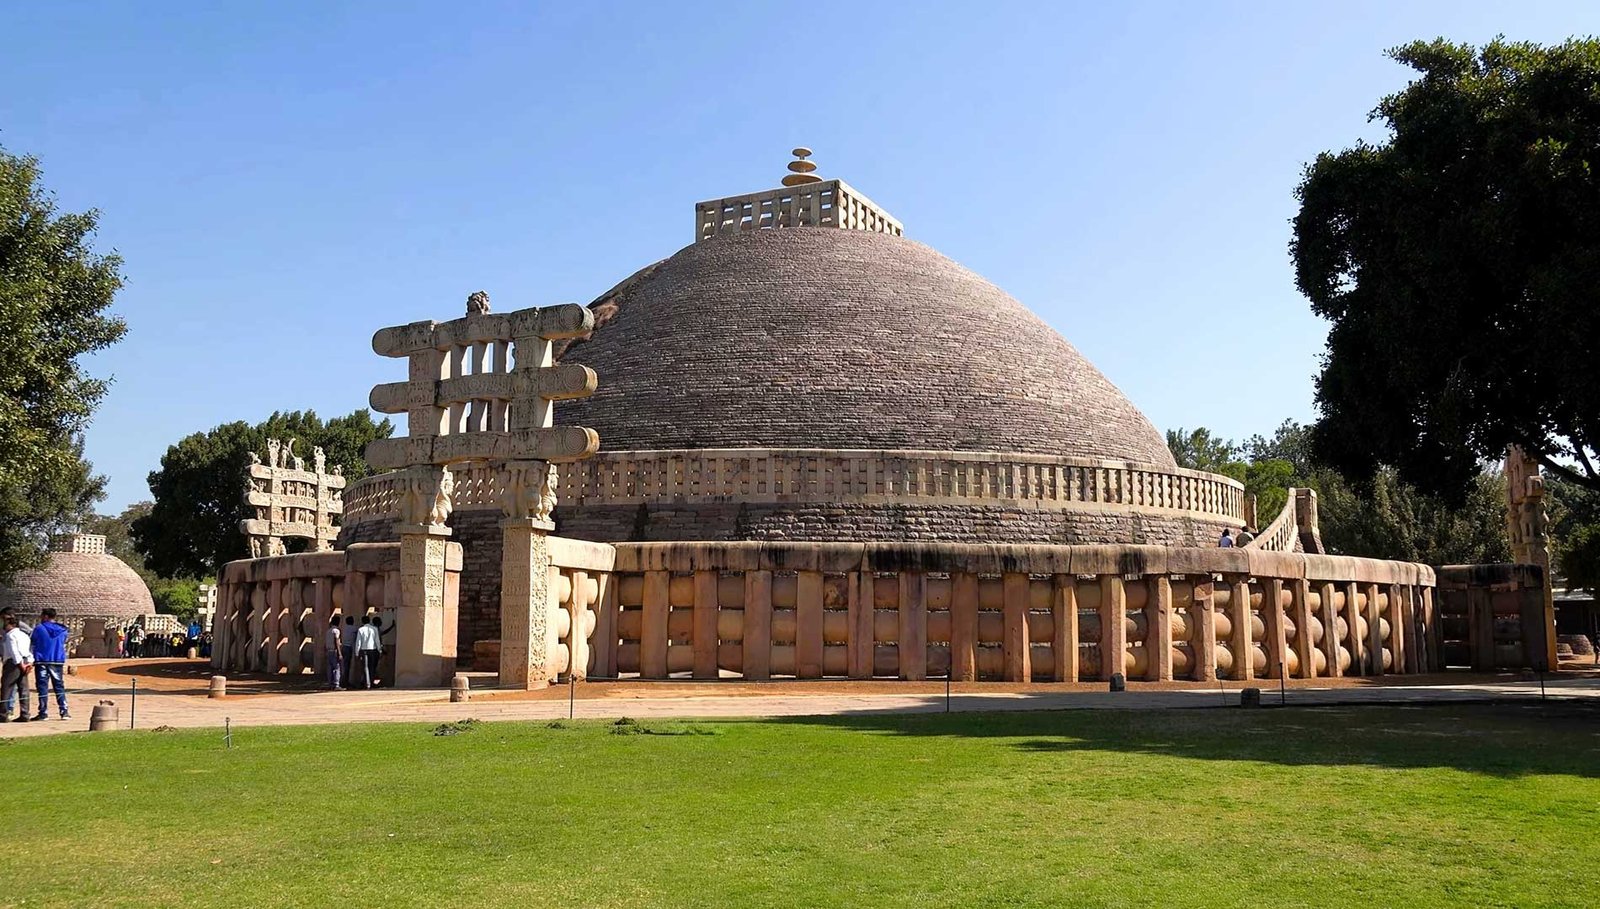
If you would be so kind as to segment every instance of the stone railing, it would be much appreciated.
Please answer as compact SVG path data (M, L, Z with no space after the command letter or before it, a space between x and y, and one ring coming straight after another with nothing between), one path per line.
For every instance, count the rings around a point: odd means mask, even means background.
M598 676L615 675L615 648L602 648L602 652L591 653L591 643L615 634L616 610L603 608L602 604L616 600L612 588L615 551L613 546L551 536L547 538L555 577L555 598L557 602L555 636L559 642L552 650L551 677L575 667L579 679L591 673Z
M1293 552L1300 537L1300 528L1298 522L1300 491L1290 487L1284 507L1269 525L1261 530L1251 542L1245 544L1243 548L1277 552Z
M393 471L373 475L354 481L347 487L344 498L345 511L342 520L344 527L367 521L397 518L409 482L403 472Z
M587 668L591 677L664 678L681 672L703 680L734 672L747 679L822 677L1037 681L1101 680L1118 670L1131 680L1213 680L1426 672L1438 667L1432 572L1426 565L1245 549L1132 546L1013 546L882 544L639 543L617 545L614 579L600 598Z
M799 227L832 227L901 235L903 225L842 180L830 180L701 202L696 205L696 242L749 231Z
M391 681L397 677L396 656L412 651L405 644L410 632L401 605L400 543L352 544L344 550L241 560L225 564L218 585L218 613L214 621L213 667L223 671L273 673L326 672L323 638L330 620L342 616L380 615L384 623L386 658L382 677ZM445 574L446 608L454 613L463 553L459 543L447 544ZM454 621L448 625L445 651L454 653ZM403 681L405 665L397 668Z
M1557 669L1554 607L1546 600L1545 572L1541 566L1515 563L1444 566L1437 569L1439 626L1438 647L1435 659L1442 666L1469 668L1482 672L1506 669L1535 669L1541 671Z
M956 452L798 449L725 449L602 452L584 461L560 465L559 494L564 505L631 505L655 501L800 503L809 502L917 503L967 505L1008 504L1041 509L1131 511L1193 518L1242 527L1244 486L1228 477L1191 470L1161 471L1139 463L1030 455ZM379 474L352 483L345 496L345 525L397 516L401 492L391 475ZM483 464L455 467L454 509L460 511L499 508L498 478Z

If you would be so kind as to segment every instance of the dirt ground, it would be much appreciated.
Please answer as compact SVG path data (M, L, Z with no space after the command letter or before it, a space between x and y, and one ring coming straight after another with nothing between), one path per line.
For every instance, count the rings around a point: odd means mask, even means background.
M580 682L570 687L563 682L537 691L493 691L493 674L471 674L474 700L500 701L685 697L728 697L889 695L943 694L947 689L944 680L913 682L894 680L778 680L755 682L733 679L716 682L686 679ZM76 685L85 688L126 688L136 679L140 690L205 697L213 671L206 660L156 659L82 661L74 664ZM1523 681L1519 672L1483 673L1451 672L1402 676L1325 678L1286 680L1286 689L1399 687ZM324 691L322 680L309 674L289 675L230 674L227 683L228 696ZM953 694L1057 694L1106 691L1105 681L1070 683L1017 683L999 682L953 683L949 687ZM1130 691L1240 690L1246 683L1226 681L1212 683L1130 681ZM1561 679L1600 678L1600 669L1587 660L1562 663ZM1279 686L1276 680L1262 679L1248 684L1268 690Z

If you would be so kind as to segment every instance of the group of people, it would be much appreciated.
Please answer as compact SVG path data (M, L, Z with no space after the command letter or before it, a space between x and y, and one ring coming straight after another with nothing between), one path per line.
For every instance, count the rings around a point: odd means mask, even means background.
M185 631L176 631L168 635L146 633L142 625L133 622L121 631L121 655L127 658L184 656L192 647L200 658L209 658L211 648L211 632L202 630L199 622L191 622Z
M1235 537L1230 529L1224 529L1218 545L1222 548L1229 548L1242 547L1254 540L1256 535L1252 528L1246 527Z
M334 689L349 689L357 687L354 672L359 671L360 688L367 689L378 687L380 678L380 666L384 651L383 636L394 627L383 628L379 616L362 616L358 625L356 615L345 615L341 626L338 615L331 619L325 637L325 653L330 687Z
M67 654L68 629L56 621L57 613L52 607L41 610L41 620L37 626L28 628L9 607L0 611L3 633L0 637L0 653L3 657L3 665L0 669L0 722L23 722L45 720L48 714L49 692L53 690L60 719L69 719L64 677ZM30 715L29 675L33 677L39 701L38 714ZM13 719L11 711L20 700L20 713Z

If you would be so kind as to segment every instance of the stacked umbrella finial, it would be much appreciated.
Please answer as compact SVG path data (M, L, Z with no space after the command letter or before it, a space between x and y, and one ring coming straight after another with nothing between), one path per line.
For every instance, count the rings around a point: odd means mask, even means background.
M807 159L811 156L812 152L809 148L797 147L791 151L796 159L788 164L789 173L781 181L783 186L792 187L821 182L821 178L814 173L816 165Z

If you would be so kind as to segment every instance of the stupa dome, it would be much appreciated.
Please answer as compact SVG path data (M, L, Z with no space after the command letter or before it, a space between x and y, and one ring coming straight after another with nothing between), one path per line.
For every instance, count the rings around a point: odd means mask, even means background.
M106 551L104 535L70 534L52 540L48 564L41 568L19 572L9 587L0 588L0 606L11 606L23 617L36 616L43 608L54 607L62 620L88 617L124 620L157 612L145 583L131 567Z
M749 230L706 239L640 271L594 301L598 325L591 339L573 344L561 359L593 366L604 378L593 397L558 405L558 422L594 427L605 450L770 448L881 449L1009 452L1135 462L1170 471L1175 465L1162 436L1127 398L1065 339L1001 289L926 245L886 232L798 226L779 230Z

